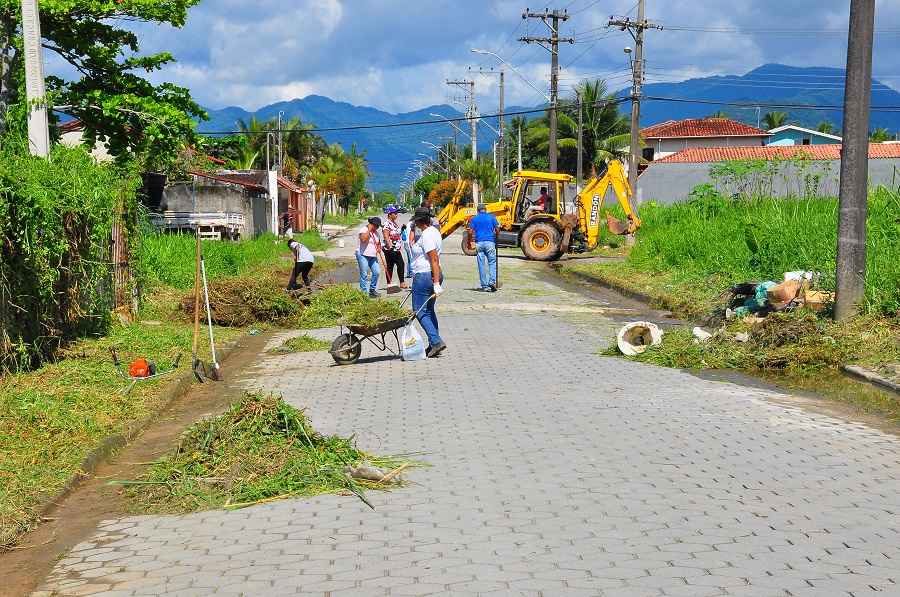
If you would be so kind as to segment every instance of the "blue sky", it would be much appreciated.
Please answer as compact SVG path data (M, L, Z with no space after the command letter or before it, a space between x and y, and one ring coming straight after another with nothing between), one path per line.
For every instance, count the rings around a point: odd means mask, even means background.
M138 30L145 51L170 50L179 63L153 75L154 81L169 80L188 87L202 104L213 109L235 104L251 110L272 102L316 94L396 112L412 110L453 99L445 79L466 77L468 67L499 67L495 59L470 53L472 47L496 51L542 89L549 84L549 54L545 49L516 42L522 34L546 35L546 27L537 20L525 24L520 15L530 0L234 0L206 0L192 10L185 29L143 26ZM669 30L648 32L647 71L650 81L667 81L714 74L741 74L767 61L801 66L844 66L849 0L648 0L648 18L664 25L743 30L726 33ZM561 49L563 91L584 76L608 78L612 89L624 88L629 77L627 59L622 50L633 43L626 33L605 28L610 14L634 14L635 0L560 0L554 7L567 7L572 16L561 33L578 41ZM900 89L900 1L878 0L876 45L873 71L888 85ZM543 98L514 73L507 74L507 105L537 105ZM477 76L479 103L484 110L496 105L496 77Z

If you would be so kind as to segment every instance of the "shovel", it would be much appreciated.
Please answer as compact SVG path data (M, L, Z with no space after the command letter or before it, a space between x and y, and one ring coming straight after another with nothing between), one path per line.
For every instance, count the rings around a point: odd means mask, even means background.
M212 363L207 376L214 381L221 381L222 377L220 365L218 364L216 355L210 305L207 279L204 260L201 252L200 267L202 276L204 296L208 325L210 344Z
M198 354L200 330L200 294L201 262L201 245L199 227L197 227L196 234L195 269L194 308L194 327L192 357L192 370L194 375L198 382L203 383L205 375L204 365L200 359Z

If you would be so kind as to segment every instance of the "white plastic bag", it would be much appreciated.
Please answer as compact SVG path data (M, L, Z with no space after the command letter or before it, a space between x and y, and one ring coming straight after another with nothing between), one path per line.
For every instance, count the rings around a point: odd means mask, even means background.
M405 361L417 361L426 359L426 350L424 340L412 321L402 329L400 336L401 357Z

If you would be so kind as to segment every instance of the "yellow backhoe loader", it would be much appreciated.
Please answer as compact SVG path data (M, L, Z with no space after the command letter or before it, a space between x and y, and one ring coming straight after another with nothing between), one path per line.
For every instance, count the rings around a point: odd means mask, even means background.
M529 259L541 261L553 261L565 254L589 252L598 246L601 228L601 207L608 188L612 188L626 216L626 221L619 221L607 212L606 219L610 233L621 235L634 234L641 225L641 221L631 202L632 192L621 162L611 161L604 172L590 179L580 193L576 194L572 175L519 170L507 185L512 188L512 196L508 199L486 204L486 210L496 216L501 228L498 237L498 247L520 247ZM462 204L467 184L461 180L453 197L437 216L442 236L446 238L469 221L476 213L476 208ZM474 255L474 249L467 234L463 234L462 249L468 255ZM535 209L535 202L543 192L550 198L544 210Z

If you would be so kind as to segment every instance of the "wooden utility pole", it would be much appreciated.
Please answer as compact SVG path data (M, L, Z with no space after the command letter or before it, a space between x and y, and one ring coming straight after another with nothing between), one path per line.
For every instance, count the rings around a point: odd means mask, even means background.
M22 0L21 4L26 84L26 95L29 106L28 125L29 148L32 155L48 158L50 145L49 138L49 127L46 100L46 89L44 75L42 54L40 20L37 0Z
M632 106L631 119L631 137L629 163L629 181L632 191L636 193L638 172L641 157L640 134L640 105L645 68L643 56L644 44L644 32L648 29L662 29L662 27L648 22L645 17L646 0L639 0L637 21L632 21L629 17L611 18L608 25L617 27L623 31L628 31L632 36L635 42L635 49L632 67L633 81L631 99Z
M477 162L478 158L477 139L477 107L475 101L475 80L448 80L446 84L463 88L466 92L468 96L468 104L467 116L470 122L471 128L471 145L472 159ZM477 181L472 180L473 192L473 201L476 208L479 204L479 186Z
M527 9L522 15L522 19L541 19L550 30L550 37L534 37L528 36L520 38L520 42L529 43L538 43L551 53L550 100L549 123L549 164L551 172L557 172L558 166L558 147L557 143L558 129L557 121L559 66L559 42L574 44L574 38L559 38L559 24L568 20L570 16L565 11L553 10L546 10L542 12L533 12Z
M869 140L868 135L872 77L872 62L876 0L852 0L850 8L849 35L844 104L844 127L840 183L836 276L835 318L841 320L857 314L859 305L864 298L866 261L866 236Z

